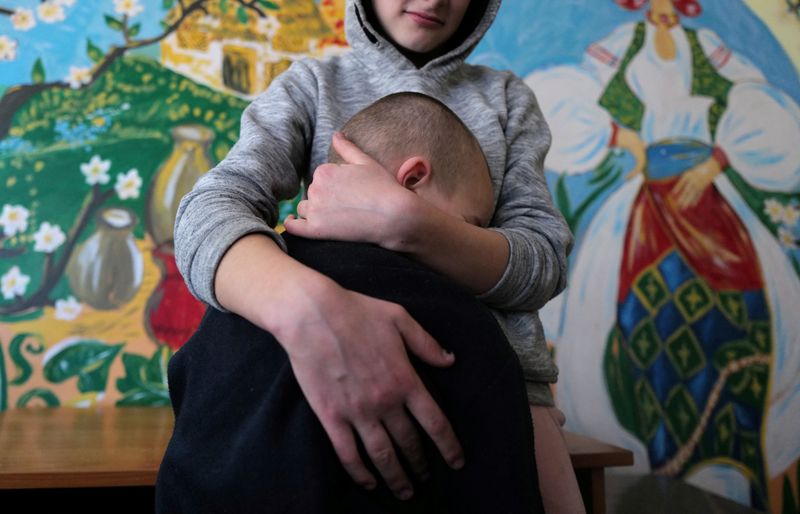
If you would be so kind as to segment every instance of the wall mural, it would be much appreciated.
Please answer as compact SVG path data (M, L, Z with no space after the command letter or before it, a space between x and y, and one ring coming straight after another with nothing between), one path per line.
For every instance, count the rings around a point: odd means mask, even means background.
M555 139L545 166L554 197L576 235L569 288L542 313L560 366L559 397L572 428L635 450L638 470L677 476L741 502L774 512L799 512L800 326L793 315L800 302L800 79L800 5L793 0L706 2L687 0L624 0L556 2L505 0L497 22L470 60L517 72L536 92ZM172 257L172 226L179 197L234 144L242 108L296 58L344 52L343 0L0 0L0 409L38 405L167 405L166 362L195 328L204 308L187 293ZM292 211L294 201L283 204L283 215Z

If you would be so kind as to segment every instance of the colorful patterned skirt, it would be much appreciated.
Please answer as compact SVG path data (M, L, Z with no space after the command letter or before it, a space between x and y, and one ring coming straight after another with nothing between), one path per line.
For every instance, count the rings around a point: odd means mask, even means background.
M695 206L679 208L674 191L682 174L711 156L711 147L691 141L670 141L649 147L647 177L633 204L624 240L618 295L617 320L609 338L604 365L614 409L622 424L646 445L653 470L675 476L684 476L700 466L714 463L733 466L750 478L754 505L764 504L766 491L760 436L766 402L772 341L769 309L757 255L744 224L713 185L705 189Z

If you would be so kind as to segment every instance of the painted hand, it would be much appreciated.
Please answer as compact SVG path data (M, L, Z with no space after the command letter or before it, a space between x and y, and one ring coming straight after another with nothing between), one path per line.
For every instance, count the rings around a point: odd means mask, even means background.
M680 209L685 209L690 208L697 204L706 188L710 186L715 178L722 170L722 168L715 158L711 158L683 173L678 181L672 193L672 195Z
M647 163L645 145L638 133L629 129L619 126L616 139L616 146L626 150L635 158L635 166L625 178L630 179L642 173Z
M297 207L298 217L291 216L286 219L285 226L289 233L307 238L374 243L386 247L391 247L386 242L392 238L408 202L416 201L416 195L402 187L391 173L339 133L333 136L333 146L346 164L323 164L315 170L313 181L308 188L307 199L300 202Z

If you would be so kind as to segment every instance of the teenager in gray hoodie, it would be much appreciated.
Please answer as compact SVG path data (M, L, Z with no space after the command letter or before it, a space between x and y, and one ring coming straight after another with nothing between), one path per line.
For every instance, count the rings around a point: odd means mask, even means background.
M453 468L464 466L465 457L450 426L409 363L407 350L432 366L446 367L455 361L406 312L394 305L348 291L284 254L285 244L275 230L278 201L294 196L302 183L315 182L295 219L287 221L287 230L301 236L367 242L407 254L476 293L494 312L523 365L531 403L553 405L548 386L558 373L547 351L537 310L565 287L567 256L573 239L549 195L542 168L551 137L532 93L516 75L463 62L493 22L500 0L354 0L347 3L346 30L352 51L343 56L295 62L243 113L240 139L223 161L201 179L181 203L176 224L176 258L193 294L218 309L234 311L274 335L287 352L298 382L345 468L357 482L371 488L376 482L358 455L354 437L358 437L387 484L402 498L411 488L391 445L393 440L413 467L421 458L412 418L418 422ZM485 154L494 190L495 212L489 228L481 228L433 209L384 173L374 173L373 163L325 164L332 134L345 120L380 97L403 90L424 93L447 104L475 135ZM332 139L341 156L357 155L351 144L338 135Z

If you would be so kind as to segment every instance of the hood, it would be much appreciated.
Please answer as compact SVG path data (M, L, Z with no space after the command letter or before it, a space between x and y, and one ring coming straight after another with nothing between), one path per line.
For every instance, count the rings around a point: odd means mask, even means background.
M393 69L416 70L417 66L384 37L376 27L378 22L373 14L371 0L348 0L345 15L345 29L348 42L358 58L367 66L385 69L387 65ZM460 27L448 43L444 54L438 56L424 64L420 69L426 71L448 71L461 65L478 44L493 22L499 9L501 0L471 0L468 10Z

